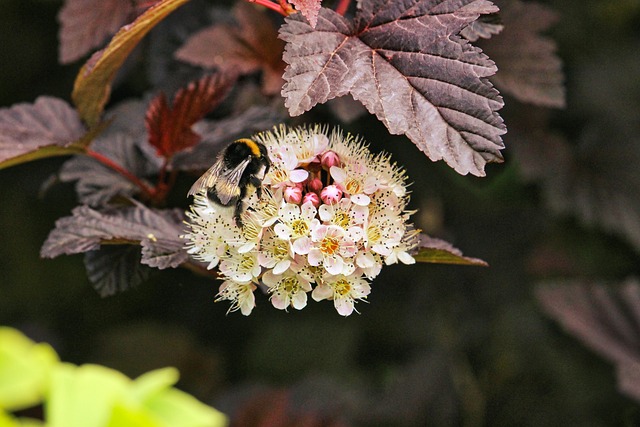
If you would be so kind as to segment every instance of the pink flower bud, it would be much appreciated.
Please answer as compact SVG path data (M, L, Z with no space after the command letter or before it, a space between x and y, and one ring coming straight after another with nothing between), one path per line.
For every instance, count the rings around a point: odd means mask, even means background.
M313 192L319 194L323 187L323 183L322 183L321 179L317 178L310 179L307 184L307 187L310 192Z
M326 204L336 204L342 197L342 191L335 185L330 185L322 189L320 197L322 201Z
M302 190L300 187L296 186L294 187L286 187L284 191L284 198L286 202L290 203L299 204L302 200Z
M303 200L303 204L310 202L317 209L320 205L320 197L315 193L311 192L305 194Z
M334 152L330 150L322 154L321 159L321 163L323 167L327 170L328 170L333 166L339 166L340 164L340 159L338 155Z

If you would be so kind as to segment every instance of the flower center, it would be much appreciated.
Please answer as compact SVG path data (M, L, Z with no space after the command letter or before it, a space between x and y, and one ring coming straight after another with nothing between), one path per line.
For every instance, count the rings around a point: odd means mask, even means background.
M290 294L294 294L300 291L300 286L299 282L296 278L292 277L286 277L280 281L280 286L286 293Z
M273 246L273 254L279 259L283 259L288 256L288 245L284 242L280 242Z
M254 268L255 264L255 262L254 258L250 255L245 255L239 265L240 269L240 271L250 271Z
M248 240L256 240L258 237L261 230L261 228L258 228L257 224L252 221L247 221L242 229L242 233L244 237Z
M339 248L339 243L337 239L333 237L325 237L322 241L320 247L321 252L326 255L333 255Z
M289 178L288 174L285 170L281 169L277 168L279 169L275 169L270 173L272 178L272 181L277 184L280 183L287 181Z
M351 284L345 279L340 279L335 283L334 288L335 293L339 294L340 296L344 296L350 293L351 289Z
M374 225L367 227L367 236L369 241L371 242L375 242L379 241L382 235L382 233L379 227L375 225Z
M296 219L291 225L291 227L293 231L296 236L306 236L309 232L309 227L307 223L305 221L301 219Z
M344 228L346 228L349 224L350 219L349 214L343 211L337 211L334 215L332 220L332 224L333 223Z
M347 193L351 195L358 194L362 193L363 189L363 185L360 181L353 178L349 178L346 182L345 187Z

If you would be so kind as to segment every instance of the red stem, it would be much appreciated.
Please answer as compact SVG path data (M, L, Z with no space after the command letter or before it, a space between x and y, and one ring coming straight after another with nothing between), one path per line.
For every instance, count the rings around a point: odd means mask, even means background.
M86 153L89 156L93 158L105 166L117 172L126 178L140 188L140 189L146 196L151 197L154 195L155 191L130 172L111 160L107 157L97 152L91 150L87 150Z
M350 5L351 1L352 0L340 0L336 8L335 12L342 16L344 16Z
M275 3L269 0L246 0L251 3L255 3L261 5L278 13L285 17L289 15L289 12L283 8L280 4Z

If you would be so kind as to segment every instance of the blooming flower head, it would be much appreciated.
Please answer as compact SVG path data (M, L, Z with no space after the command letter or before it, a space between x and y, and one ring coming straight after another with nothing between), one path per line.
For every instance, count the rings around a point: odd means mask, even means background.
M408 222L412 212L406 210L408 199L405 171L391 162L388 154L373 155L361 140L321 126L304 127L292 129L282 126L271 131L259 134L253 138L268 148L271 167L263 180L262 196L252 195L245 200L246 209L242 216L243 228L237 226L229 209L223 209L208 200L205 191L197 194L188 216L187 250L195 259L207 263L207 268L218 267L223 280L217 299L231 301L230 311L240 310L244 315L250 314L255 305L255 291L259 286L268 293L270 302L277 309L286 310L290 307L300 310L307 305L309 292L314 301L331 300L340 315L347 316L354 312L357 301L364 300L371 291L370 280L377 276L384 265L415 262L410 252L417 246L418 231Z

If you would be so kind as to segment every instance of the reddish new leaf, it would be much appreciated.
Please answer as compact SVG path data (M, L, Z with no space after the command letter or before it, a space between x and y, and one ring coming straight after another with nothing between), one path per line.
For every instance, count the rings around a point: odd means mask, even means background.
M491 79L500 90L509 94L520 101L542 106L560 108L565 106L564 76L562 70L562 62L556 54L556 45L554 41L540 34L557 21L557 16L550 8L534 2L523 2L519 0L497 0L496 3L500 6L501 16L504 23L504 29L499 35L479 44L497 64L499 71Z
M59 62L65 64L72 62L80 58L93 49L101 47L108 37L116 33L119 28L134 17L135 9L132 0L66 0L58 15L58 20L60 24L59 35Z
M86 130L74 109L62 100L55 98L42 96L33 104L18 104L11 107L0 109L0 168L6 167L33 160L46 157L79 153L83 151L80 141L85 134Z
M283 83L282 76L285 65L282 60L282 55L284 44L277 37L277 31L266 13L244 2L239 2L234 9L234 13L238 26L226 25L214 25L195 34L176 53L176 58L187 63L208 68L215 68L232 73L249 74L262 70L263 86L263 92L267 94L274 94L280 91Z
M618 368L618 383L621 391L636 399L640 399L640 376L637 371L640 366L640 287L637 280L630 280L615 290L599 285L565 284L539 286L537 296L547 314L559 322L565 329L603 357L616 364Z
M163 92L151 101L145 118L145 122L149 137L149 143L155 148L158 155L169 159L176 153L196 145L201 137L190 128L216 107L225 97L234 83L234 78L217 73L203 78L178 91L171 107Z
M82 119L91 127L97 124L110 95L112 81L119 69L131 52L148 32L174 10L190 0L162 0L148 9L132 23L123 27L119 30L105 49L97 52L87 61L78 74L74 83L72 98Z
M489 266L486 262L480 259L468 257L464 256L461 251L445 241L440 239L430 237L421 233L418 247L417 247L413 256L417 262L435 263L442 264L472 265L479 266Z
M483 53L457 34L481 15L497 12L497 7L485 0L390 2L371 0L361 2L353 22L328 9L321 8L315 30L299 15L288 16L279 36L287 42L284 59L288 64L284 77L286 81L283 91L290 114L298 115L327 100L349 93L382 121L392 134L405 134L434 161L443 159L459 173L483 176L485 163L502 161L500 150L504 147L501 138L506 129L497 111L504 105L501 97L486 79L497 71L495 64Z
M289 0L290 3L294 5L296 10L302 13L302 14L310 23L311 27L315 28L317 21L319 11L321 7L321 0Z

